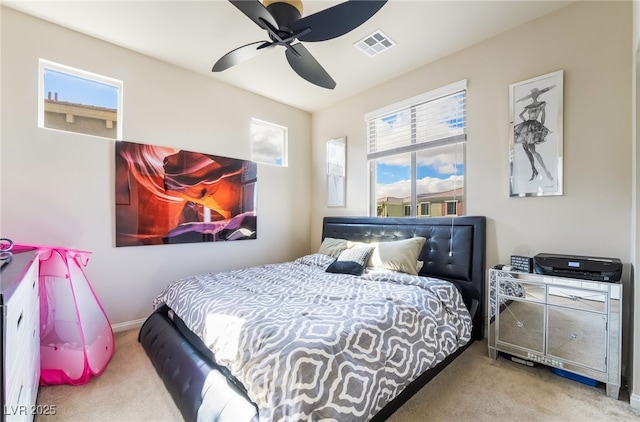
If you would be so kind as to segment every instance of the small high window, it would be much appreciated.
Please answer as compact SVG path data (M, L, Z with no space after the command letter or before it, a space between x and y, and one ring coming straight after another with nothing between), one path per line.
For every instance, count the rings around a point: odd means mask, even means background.
M252 161L280 166L287 167L287 154L288 132L288 128L253 118L251 124L251 152Z
M39 127L59 130L115 139L122 139L122 81L41 59L39 65L39 114L38 123Z

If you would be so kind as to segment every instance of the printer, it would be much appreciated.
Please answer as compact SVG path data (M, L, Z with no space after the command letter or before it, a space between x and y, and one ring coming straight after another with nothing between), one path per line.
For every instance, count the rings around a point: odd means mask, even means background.
M607 258L583 256L541 253L533 257L534 268L534 272L540 274L554 276L575 278L595 281L614 282L619 282L622 274L622 264L620 260L615 258Z

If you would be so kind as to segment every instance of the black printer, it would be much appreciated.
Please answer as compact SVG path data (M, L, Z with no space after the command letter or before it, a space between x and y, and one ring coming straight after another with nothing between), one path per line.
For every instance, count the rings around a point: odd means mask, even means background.
M597 281L614 282L619 282L622 274L622 264L620 260L615 258L607 258L583 256L541 253L533 257L534 265L534 272L540 274L554 276L567 277Z

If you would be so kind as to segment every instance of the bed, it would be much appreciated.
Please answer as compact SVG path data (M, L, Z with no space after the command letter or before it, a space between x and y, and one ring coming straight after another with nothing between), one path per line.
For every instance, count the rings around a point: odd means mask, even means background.
M473 341L483 338L483 304L485 281L485 217L466 216L451 218L324 217L322 242L348 240L350 252L376 244L376 249L422 238L415 275L403 271L371 269L360 275L326 272L346 254L312 253L287 263L259 266L225 273L197 275L173 282L154 300L154 310L140 329L139 340L186 421L349 420L385 420L424 385L465 350Z

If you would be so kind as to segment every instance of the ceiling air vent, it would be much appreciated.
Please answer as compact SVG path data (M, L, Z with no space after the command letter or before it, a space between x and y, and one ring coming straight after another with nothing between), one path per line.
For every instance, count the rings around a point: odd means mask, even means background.
M385 35L381 30L377 30L371 34L354 44L354 46L362 51L370 57L372 57L394 46L395 44L392 40Z

